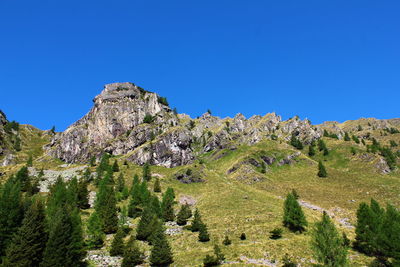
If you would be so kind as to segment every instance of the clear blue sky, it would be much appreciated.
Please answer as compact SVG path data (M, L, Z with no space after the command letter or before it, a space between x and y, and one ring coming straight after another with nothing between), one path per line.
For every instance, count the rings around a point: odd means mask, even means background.
M81 117L91 108L93 97L98 94L106 83L129 81L167 97L171 105L195 118L210 108L217 117L233 116L239 112L247 116L275 111L285 119L297 115L308 118L314 123L330 120L342 121L362 117L390 118L399 117L400 79L400 1L337 0L333 1L242 0L162 1L142 0L114 1L62 1L0 0L0 107L11 120L32 124L44 130L54 125L61 131Z

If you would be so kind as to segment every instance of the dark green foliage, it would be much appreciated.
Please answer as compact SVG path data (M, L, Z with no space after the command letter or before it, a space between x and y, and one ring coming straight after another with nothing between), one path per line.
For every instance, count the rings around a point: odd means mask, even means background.
M143 166L142 170L143 172L143 181L147 181L147 182L151 180L151 174L150 165L147 163L146 162Z
M190 228L192 232L196 232L200 230L201 225L203 224L199 210L196 208L194 215L194 219L193 220Z
M145 257L144 253L140 250L134 237L132 236L131 235L124 251L121 267L130 267L142 264L144 261Z
M207 227L203 222L200 226L198 238L200 242L208 242L210 239L208 232Z
M178 212L177 219L177 224L180 225L185 225L187 224L187 220L192 216L192 212L190 206L188 204L184 204L183 206L182 204L180 211Z
M151 116L153 115L147 114L146 114L143 120L143 123L147 123L149 124L153 122L155 118L156 117Z
M95 205L96 212L97 212L102 222L103 227L103 231L108 234L116 232L117 228L118 220L116 204L116 199L113 185L109 185L109 176L106 176L101 182L99 186L99 190L97 194Z
M242 240L246 240L247 238L246 234L244 233L243 232L240 236L241 241Z
M352 134L352 138L355 143L359 144L360 142L359 138L357 136L353 135Z
M119 166L117 160L115 160L113 165L112 168L113 172L119 172L120 168L119 170Z
M357 152L355 148L353 147L351 147L350 150L352 154L352 155L356 155Z
M318 141L318 150L321 151L322 151L327 148L325 143L324 140L320 139Z
M120 173L120 175L118 177L117 184L116 188L118 192L122 192L124 190L125 186L125 181L124 177L122 173Z
M390 169L393 170L396 168L396 158L392 151L389 148L383 147L379 149L382 157L383 156L385 159Z
M50 229L49 238L46 245L42 262L40 266L43 267L53 267L76 266L83 266L82 261L85 255L83 248L83 241L81 228L79 214L75 212L70 212L66 209L59 208L56 214L54 223Z
M104 153L97 168L96 167L97 179L97 184L103 177L104 173L108 171L111 168L109 164L109 155L108 153Z
M232 241L230 240L228 235L226 235L222 243L226 246L231 245Z
M289 229L294 232L301 232L305 231L305 227L307 226L307 222L304 214L297 200L293 194L289 193L286 198L285 202L284 203L284 210L283 225Z
M30 155L27 161L26 166L28 167L32 167L33 165L33 160L32 155Z
M392 134L400 133L400 131L398 129L391 127L390 128L386 128L383 130L389 133Z
M158 177L157 177L154 183L153 191L157 193L160 193L161 191L161 187L160 182Z
M327 177L327 172L325 167L322 162L323 161L319 161L318 168L318 174L317 172L318 177L324 178Z
M282 234L283 232L282 228L277 227L270 231L270 239L273 239L274 240L282 238Z
M303 145L301 141L299 141L301 140L297 138L296 135L293 134L290 141L290 144L297 149L301 150L303 149Z
M351 139L348 133L346 132L345 131L344 140L345 141L351 141Z
M323 150L323 154L324 156L328 156L329 155L329 151L327 147L326 146Z
M300 197L298 193L295 189L294 189L293 188L291 192L292 194L295 198L297 201Z
M104 242L105 236L104 231L103 233L103 228L101 220L97 213L98 212L93 212L89 218L87 224L87 234L88 238L87 243L89 248L95 249L97 248L101 248Z
M315 155L316 154L315 149L315 147L310 145L309 148L308 155L311 157Z
M356 130L361 131L363 130L363 129L361 125L358 125L358 129Z
M161 224L158 224L158 226L155 230L153 235L152 236L152 245L153 245L150 256L150 262L152 266L167 266L173 263L173 257L172 250L168 242L164 233L164 230L161 226Z
M189 129L192 130L195 126L195 121L191 120L189 122Z
M173 110L174 115L177 115L178 113L178 111L176 107L174 107Z
M125 235L125 234L121 228L118 228L118 229L113 239L110 250L110 255L113 256L122 256L124 252L124 243L123 239Z
M23 209L21 199L21 189L19 181L12 177L6 181L6 182L0 189L0 256L3 256L6 248L12 236L16 231L20 224L23 218Z
M72 211L77 205L76 200L76 196L75 192L66 186L65 182L63 181L61 177L58 177L55 184L50 188L50 194L47 201L47 221L50 229L56 220L57 213L60 209L68 211Z
M390 140L390 146L393 147L397 147L398 145L394 140Z
M20 183L22 192L26 192L29 191L32 185L31 182L31 177L29 176L28 169L26 166L23 166L16 174L15 179Z
M6 267L23 266L27 266L38 267L43 257L43 253L46 245L47 239L44 205L40 199L36 198L31 203L22 222L21 226L13 237L10 245L7 250L6 256L2 266Z
M345 232L342 233L343 246L349 248L351 243L350 239L348 238Z
M380 254L385 256L394 258L400 260L400 211L393 206L388 203L385 214L382 221L382 225L380 235L378 239L378 245Z
M80 209L87 209L90 207L89 203L88 194L88 190L87 188L88 184L85 179L83 179L81 178L78 184L77 193L77 204Z
M83 173L83 177L80 179L88 183L92 181L92 176L89 168L86 168L85 172Z
M50 131L52 134L55 134L56 130L56 127L54 126L53 125Z
M324 265L322 266L341 267L348 266L347 252L347 248L343 244L343 240L341 236L337 231L335 226L326 212L324 212L321 221L317 222L314 229L312 233L312 247L315 254L315 258Z
M150 206L149 206L151 210L158 218L162 219L162 213L161 204L157 196L154 195L150 197Z
M367 266L372 267L396 267L400 266L400 265L396 265L389 262L387 258L379 256L378 256Z
M159 95L158 100L158 102L163 105L168 106L169 106L169 104L166 97L160 97Z
M173 189L169 187L164 194L163 197L161 205L162 212L162 216L165 222L166 221L174 221L175 217L174 210L175 198L175 194Z
M213 266L219 266L225 260L225 256L222 253L218 245L214 245L214 255L206 255L206 256L203 261L203 265L206 267Z
M138 240L149 241L149 239L154 230L154 228L157 223L157 218L150 207L146 207L142 213L140 220L137 227L137 232L136 237Z
M12 122L8 122L4 125L4 129L7 133L11 134L13 130L17 132L19 131L19 123L15 121L10 121Z
M325 137L328 137L336 139L338 139L338 138L337 134L333 133L330 133L325 129L323 133L324 138Z

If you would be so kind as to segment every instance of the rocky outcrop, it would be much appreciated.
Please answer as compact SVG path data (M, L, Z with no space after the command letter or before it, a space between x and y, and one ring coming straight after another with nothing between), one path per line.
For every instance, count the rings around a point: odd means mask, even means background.
M113 155L118 155L130 153L146 142L154 138L158 134L178 124L178 120L176 116L168 106L165 100L154 93L146 91L139 87L131 83L116 83L106 85L101 94L95 97L93 108L81 119L72 125L65 131L55 136L50 144L47 148L48 154L70 163L87 161L93 156L99 158L102 153L106 151ZM188 157L186 149L186 145L181 145L182 142L162 139L155 143L157 149L165 153L156 157L160 165L174 165L162 161L160 157L165 160L166 151L173 151L173 156L182 155L187 156L183 160L174 158L173 161L186 162ZM166 150L160 145L165 141L169 141L179 143L176 147L172 147ZM143 163L142 159L130 157L133 161ZM174 151L183 147L185 151ZM147 123L144 123L145 116Z

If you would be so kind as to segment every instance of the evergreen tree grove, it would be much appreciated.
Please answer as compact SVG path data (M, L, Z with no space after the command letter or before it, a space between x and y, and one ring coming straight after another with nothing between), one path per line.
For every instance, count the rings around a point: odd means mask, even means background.
M318 168L318 177L324 178L327 177L327 172L325 167L322 162L323 161L319 161Z
M106 176L101 182L99 186L99 192L98 190L95 206L96 211L98 214L102 222L103 230L107 234L116 232L118 224L118 220L116 204L117 203L116 199L113 185L110 185L108 176Z
M103 243L104 243L105 235L103 231L103 228L101 220L96 211L91 214L91 215L88 220L87 225L87 234L88 238L87 243L89 248L98 248L102 247Z
M134 237L132 236L131 236L125 248L122 262L121 267L130 267L142 264L144 261L145 256L143 252L141 251L140 250Z
M13 237L10 245L7 250L6 256L2 266L6 267L25 266L38 267L43 258L43 254L47 241L47 237L45 215L44 207L42 201L38 198L32 201L22 222L21 226Z
M153 235L152 242L153 247L152 248L150 258L150 262L152 266L167 266L173 263L173 256L171 248L168 241L167 240L162 227L159 227L159 228L155 230L155 234Z

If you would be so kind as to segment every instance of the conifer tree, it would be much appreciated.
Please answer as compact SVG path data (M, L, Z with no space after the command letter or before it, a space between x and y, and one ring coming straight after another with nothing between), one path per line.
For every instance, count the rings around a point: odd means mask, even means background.
M110 255L113 256L122 256L124 252L124 243L123 239L125 234L121 228L118 228L118 229L113 239L110 250Z
M134 218L139 217L142 211L141 204L142 204L141 197L141 188L140 184L138 180L138 176L136 174L132 185L131 194L131 199L128 206L128 216L132 218Z
M310 144L309 148L308 155L311 157L315 155L316 154L314 146L311 146Z
M84 244L83 234L82 223L80 215L80 212L78 208L74 208L71 213L70 218L71 216L72 226L72 242L70 246L69 247L69 255L70 253L72 259L78 264L78 263L82 263L82 261L86 255L86 250Z
M21 226L13 237L10 245L7 250L5 260L2 266L6 267L25 266L38 267L41 261L42 261L44 249L47 241L47 237L44 206L42 202L39 198L35 198L31 203L26 213Z
M120 174L117 181L117 190L118 192L122 192L124 190L125 186L125 181L124 177L122 173L120 173Z
M146 162L143 166L143 180L147 182L149 182L151 179L151 174L150 165L147 163Z
M327 147L326 146L323 150L323 154L324 156L328 156L329 155L329 151Z
M113 165L112 168L113 172L119 172L119 166L117 160L115 160Z
M326 145L324 141L325 140L319 139L318 142L318 150L321 151L325 150L326 149Z
M177 224L180 225L185 225L187 224L187 220L192 216L192 213L189 205L188 204L184 204L183 206L182 204L180 211L178 212L177 219Z
M208 230L206 224L202 223L200 226L199 233L198 237L200 242L206 242L210 240L209 233L208 235Z
M96 212L97 212L102 222L103 230L106 234L115 233L117 229L118 221L117 211L116 204L116 199L113 185L110 185L108 175L100 183L95 205Z
M88 220L87 225L87 234L88 238L87 243L89 248L95 249L97 248L101 248L104 242L105 236L103 229L102 223L96 211L91 214L91 215Z
M262 161L261 164L261 173L265 174L267 170L267 169L266 165L264 161Z
M4 255L6 248L10 241L12 236L16 231L20 225L23 218L23 210L21 198L21 189L20 182L14 177L10 177L6 182L0 189L0 257Z
M324 165L323 165L322 161L319 161L318 168L318 177L322 177L323 178L327 177L327 172Z
M325 266L332 267L343 267L348 266L347 252L347 248L343 244L343 240L337 230L335 226L329 217L326 212L324 212L321 221L316 223L315 228L312 234L313 238L312 243L312 247L314 251L316 259Z
M225 257L221 250L217 244L215 244L214 247L214 255L206 255L206 256L203 261L203 266L207 267L210 266L217 266L221 264L225 259Z
M150 235L152 234L154 230L154 226L157 219L153 212L152 212L150 207L146 207L143 212L137 227L137 232L136 237L138 240L142 240L144 241L149 240Z
M200 230L201 225L203 224L199 210L196 208L194 215L194 219L193 220L190 228L192 232L196 232Z
M241 241L242 240L246 240L247 238L246 234L244 233L243 232L240 236Z
M90 207L89 202L88 195L89 193L87 187L87 182L85 179L81 178L79 181L78 185L77 198L77 204L80 209L87 209Z
M152 244L153 246L151 252L150 258L150 262L152 266L167 266L173 263L173 256L171 248L168 241L167 240L163 229L161 225L159 224L152 238Z
M298 232L296 231L301 232L305 231L305 227L307 226L307 222L304 214L297 200L293 194L289 193L286 198L285 202L284 203L284 213L283 222L284 226L291 230L291 231Z
M151 195L150 205L150 209L151 209L153 214L155 214L158 218L162 219L162 215L161 204L157 196L153 195L152 197Z
M140 250L134 237L135 236L131 236L129 239L127 244L124 250L123 258L122 262L121 267L130 267L142 264L144 261L145 256L143 252Z
M105 172L111 168L109 164L109 155L108 153L104 153L102 156L102 157L99 164L96 169L97 177L97 184L102 179Z
M345 141L351 141L351 139L348 133L346 132L345 131L344 140Z
M52 267L75 266L82 266L82 261L84 254L83 252L82 254L83 248L78 247L81 245L77 235L80 229L74 229L77 225L75 220L67 209L59 208L56 214L54 223L50 229L49 238L47 242L43 257L43 262L39 265L42 267Z
M173 205L175 204L175 199L174 201L175 195L175 194L172 188L168 188L163 196L162 203L161 202L162 213L163 219L166 221L173 221L175 218L174 209Z
M379 251L381 255L382 255L400 260L400 234L399 236L400 230L400 211L393 206L389 204L387 206L385 215L382 222L381 232L379 236Z
M160 182L158 176L155 181L153 191L156 193L160 193L161 191L161 187Z
M228 235L226 235L223 241L223 245L224 245L226 246L231 245L232 241L230 240Z
M29 175L28 168L25 166L24 166L16 173L15 178L16 180L20 182L21 188L21 189L23 192L27 192L31 187L31 179Z

